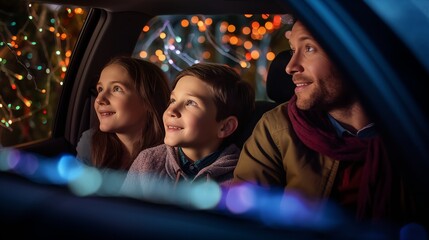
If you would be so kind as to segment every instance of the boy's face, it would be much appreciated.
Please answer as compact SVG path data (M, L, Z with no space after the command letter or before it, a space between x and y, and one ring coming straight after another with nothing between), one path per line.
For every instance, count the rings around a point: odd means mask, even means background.
M222 125L216 121L217 110L214 101L213 92L208 84L193 76L184 76L177 83L171 94L169 106L164 113L163 118L166 134L164 140L165 144L172 146L182 147L186 153L185 149L189 149L196 150L202 154L209 154L216 150L221 140L218 136L218 131Z

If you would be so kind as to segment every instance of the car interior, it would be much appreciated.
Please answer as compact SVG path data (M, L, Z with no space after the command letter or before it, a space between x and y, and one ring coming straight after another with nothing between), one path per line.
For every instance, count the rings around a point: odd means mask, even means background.
M48 4L54 8L58 5L79 6L89 11L71 54L49 137L14 145L13 149L32 154L52 162L66 155L75 156L77 144L84 131L99 124L93 108L96 92L94 88L102 68L112 56L123 55L138 56L137 45L143 33L144 27L159 16L193 15L214 16L253 14L292 15L299 17L310 29L342 69L376 121L394 146L410 160L403 167L421 195L427 194L429 182L426 178L428 167L429 117L428 108L429 96L421 81L429 75L428 67L400 35L395 32L377 12L372 10L371 1L343 1L243 0L204 1L200 0L72 0L18 0L28 3ZM0 215L0 223L7 227L25 225L37 236L77 237L86 236L109 238L140 238L157 234L160 238L201 238L201 233L209 239L240 237L248 239L282 239L289 237L296 239L317 239L324 238L345 239L389 239L397 234L380 226L357 225L344 221L328 222L323 226L288 225L275 225L280 220L264 218L267 211L255 212L258 217L214 211L200 211L180 205L155 203L150 199L139 199L127 198L104 192L101 196L88 196L82 197L71 194L66 184L53 184L51 179L36 179L30 182L24 177L0 171ZM291 57L288 44L281 45L275 52L275 57L266 63L265 85L261 87L264 98L257 99L254 113L236 142L240 148L252 132L255 125L264 113L286 101L294 94L294 85L284 69ZM0 151L0 170L4 168L1 158L9 160L20 153ZM323 212L318 220L326 218ZM272 212L281 211L273 206ZM120 221L127 218L126 223Z

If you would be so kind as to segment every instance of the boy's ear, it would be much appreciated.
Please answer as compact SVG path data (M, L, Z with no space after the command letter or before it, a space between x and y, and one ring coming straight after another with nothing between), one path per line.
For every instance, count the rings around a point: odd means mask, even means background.
M233 116L230 116L225 119L221 121L221 124L218 131L218 137L221 138L225 138L231 135L237 129L238 125L238 121L237 117Z

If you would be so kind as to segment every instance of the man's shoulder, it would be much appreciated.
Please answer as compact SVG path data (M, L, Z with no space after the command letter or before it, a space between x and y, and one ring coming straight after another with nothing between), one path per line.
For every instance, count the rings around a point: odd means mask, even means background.
M288 118L287 108L288 102L286 102L279 105L263 114L264 115L260 118L263 120L271 124L273 123L277 123L282 124L289 122L289 116Z

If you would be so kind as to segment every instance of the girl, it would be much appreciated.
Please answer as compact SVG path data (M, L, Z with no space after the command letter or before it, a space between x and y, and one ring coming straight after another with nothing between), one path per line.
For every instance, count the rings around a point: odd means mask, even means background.
M99 121L99 128L85 132L77 147L77 157L95 167L122 170L128 170L136 156L144 149L161 144L165 133L162 120L163 113L169 101L170 91L167 78L160 68L154 64L143 60L130 57L115 57L103 69L96 87L98 95L94 103L94 107ZM91 149L85 150L83 139L91 139Z

